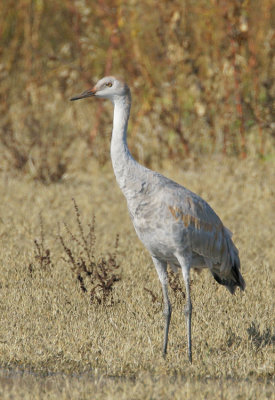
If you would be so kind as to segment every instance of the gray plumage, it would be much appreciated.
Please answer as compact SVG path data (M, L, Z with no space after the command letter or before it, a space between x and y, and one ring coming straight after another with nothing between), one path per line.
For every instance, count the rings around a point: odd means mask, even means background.
M167 263L174 270L181 268L186 288L186 300L185 313L187 328L189 359L192 363L191 326L192 304L190 294L190 271L191 267L202 268L208 268L217 282L226 286L232 295L238 285L244 291L245 283L240 271L240 262L237 249L232 240L230 231L224 227L220 219L210 206L200 197L182 186L158 173L146 168L135 161L129 151L127 144L127 127L131 104L131 94L127 85L114 77L105 77L98 82L95 87L70 100L77 100L92 96L110 99L114 105L114 114L111 147L111 157L114 171L118 184L126 198L129 212L135 229L138 236L150 253L162 286L164 301L165 329L164 334L163 353L164 357L167 352L168 334L172 310L168 295Z

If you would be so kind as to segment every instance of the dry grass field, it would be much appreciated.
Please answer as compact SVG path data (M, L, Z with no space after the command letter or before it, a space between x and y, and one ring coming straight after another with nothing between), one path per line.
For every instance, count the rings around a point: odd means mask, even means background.
M274 254L274 161L225 159L212 157L195 161L184 161L178 166L164 165L162 172L204 197L213 207L225 223L234 233L234 239L240 251L243 274L247 284L246 292L232 296L214 281L207 271L200 274L192 273L193 325L193 364L189 365L186 349L186 334L183 310L184 304L184 292L171 290L173 309L167 360L163 360L161 353L163 327L161 289L149 255L138 240L128 216L125 201L116 184L110 164L100 167L92 161L87 161L86 171L68 173L61 182L44 185L29 178L2 171L0 179L1 206L0 223L1 248L0 261L1 322L0 327L0 399L7 399L182 399L274 399ZM81 245L81 235L72 199L78 204L84 236L90 230L89 226L95 214L95 261L102 257L111 265L109 254L116 252L116 261L120 267L114 271L121 279L113 284L112 295L100 304L95 297L91 305L90 292L92 285L84 275L82 284L87 288L87 293L82 290L76 272L72 270L60 241L60 235L77 260L87 257ZM119 237L118 249L114 250L117 233Z

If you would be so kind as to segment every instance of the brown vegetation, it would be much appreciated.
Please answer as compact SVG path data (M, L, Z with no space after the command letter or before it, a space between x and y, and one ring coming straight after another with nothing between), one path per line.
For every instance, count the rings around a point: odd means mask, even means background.
M82 162L71 149L89 147L94 157L104 164L108 158L108 150L111 114L105 102L93 106L88 102L72 108L67 101L69 97L90 85L105 74L120 74L125 76L133 91L133 117L130 122L130 146L137 157L148 165L158 163L167 158L198 157L204 153L220 153L245 157L249 155L267 156L274 151L274 124L272 118L274 107L274 28L271 23L275 12L272 0L254 1L175 1L158 4L151 0L124 2L113 0L90 1L86 0L49 2L30 0L7 0L0 8L0 48L1 58L0 73L1 113L0 132L1 156L8 160L8 166L29 172L32 176L45 182L56 181L64 176L74 161Z
M113 305L113 297L112 295L114 283L120 280L117 270L119 267L116 260L116 253L118 246L119 236L117 235L115 246L115 251L113 254L109 253L107 257L101 257L97 260L95 254L96 244L95 221L95 215L88 225L88 232L85 234L82 222L79 208L75 200L73 198L73 202L75 213L78 233L77 237L70 229L65 222L64 224L67 233L71 240L71 244L75 244L78 251L76 255L71 245L65 243L64 237L60 234L59 239L67 257L62 258L69 265L76 276L83 293L89 293L91 303L95 302L106 305L108 300L111 305ZM88 291L87 287L87 283L90 287Z

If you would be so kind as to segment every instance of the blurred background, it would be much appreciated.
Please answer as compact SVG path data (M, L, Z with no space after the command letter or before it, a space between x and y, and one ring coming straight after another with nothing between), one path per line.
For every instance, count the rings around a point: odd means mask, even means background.
M0 142L1 169L27 174L46 183L57 181L70 171L85 168L85 160L90 156L103 166L109 159L109 148L112 118L112 105L107 102L91 100L70 104L69 98L93 85L101 77L112 74L124 77L131 88L133 100L132 113L129 125L129 146L134 156L147 166L161 166L167 161L177 164L183 160L220 155L226 158L238 158L257 157L264 160L274 157L275 124L274 120L275 74L274 30L275 6L272 0L231 1L213 0L176 0L166 1L144 0L54 0L4 0L0 9Z

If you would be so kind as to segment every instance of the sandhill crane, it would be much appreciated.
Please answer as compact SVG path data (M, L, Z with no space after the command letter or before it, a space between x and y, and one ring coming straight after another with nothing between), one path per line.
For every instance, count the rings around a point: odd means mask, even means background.
M192 305L190 295L190 271L191 267L200 268L208 268L217 282L225 287L233 294L238 285L244 291L245 283L240 271L240 262L237 249L231 238L232 234L222 223L220 219L210 206L202 198L175 182L139 164L131 155L127 145L127 129L131 103L131 93L127 84L111 76L102 78L94 87L70 99L70 101L87 98L93 96L111 100L114 106L113 126L111 144L111 159L117 182L127 200L128 209L135 229L138 236L150 253L162 286L164 305L165 326L164 330L163 353L164 359L167 352L168 334L172 310L168 295L168 288L167 265L169 264L174 271L181 267L186 289L186 303L184 313L186 318L189 359L192 363L191 324Z

